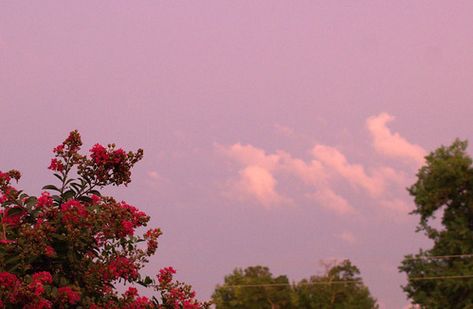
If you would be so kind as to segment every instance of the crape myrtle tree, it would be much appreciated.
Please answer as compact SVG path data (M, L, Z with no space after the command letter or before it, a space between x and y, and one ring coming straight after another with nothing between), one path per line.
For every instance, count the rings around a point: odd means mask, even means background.
M96 143L87 156L78 153L82 144L79 132L73 131L63 143L54 148L54 155L49 168L59 180L59 185L46 185L39 197L31 196L13 187L12 182L20 180L20 173L14 169L0 174L0 308L190 308L207 308L208 304L198 302L190 286L172 279L175 271L172 267L161 268L155 277L143 276L140 271L157 249L161 229L155 228L146 230L143 235L138 235L137 230L145 227L151 218L132 205L101 194L99 190L107 186L127 185L130 181L131 169L143 156L143 151L127 152L111 144L106 147ZM136 285L142 285L154 291L154 296L147 298L138 294ZM115 288L118 283L128 285L128 289L121 294Z
M416 183L409 188L409 192L414 198L416 207L412 214L419 215L420 220L416 231L424 233L433 243L433 247L428 250L420 250L416 255L409 255L405 257L399 269L407 274L408 282L403 288L413 303L418 305L422 308L473 308L473 279L469 277L473 275L473 219L473 171L472 160L466 151L468 142L457 140L448 147L442 146L427 156L425 165L418 171ZM440 223L433 223L432 219L441 218Z
M326 272L322 275L312 276L308 279L303 279L297 283L289 284L287 276L281 276L274 278L267 267L259 266L249 267L244 270L238 268L231 274L225 277L224 284L217 286L212 298L217 309L270 308L298 308L315 309L324 308L333 309L350 308L369 309L378 308L376 301L370 294L369 290L362 282L358 268L347 259L339 263L327 264Z

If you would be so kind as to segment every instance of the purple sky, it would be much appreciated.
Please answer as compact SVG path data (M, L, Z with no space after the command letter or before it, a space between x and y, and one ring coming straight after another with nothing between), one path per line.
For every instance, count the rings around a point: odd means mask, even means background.
M52 148L63 140L70 130L78 128L88 149L92 144L114 142L128 149L145 148L145 159L135 168L132 185L115 192L120 197L148 212L165 233L152 267L175 265L180 279L191 282L202 298L209 298L215 285L236 266L267 265L276 274L286 274L294 281L322 271L319 260L349 258L361 269L363 278L384 308L400 308L408 303L400 288L405 276L396 272L402 256L430 244L420 235L414 235L417 218L406 214L414 207L404 188L412 183L425 153L458 137L473 140L473 1L391 1L261 1L145 1L133 3L122 1L82 1L74 3L59 1L2 1L0 8L0 170L20 169L24 175L21 186L36 195L43 184L54 181L47 169Z

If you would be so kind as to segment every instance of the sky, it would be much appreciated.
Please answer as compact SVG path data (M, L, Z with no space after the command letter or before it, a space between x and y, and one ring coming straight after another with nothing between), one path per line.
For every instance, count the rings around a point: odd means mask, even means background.
M109 192L151 214L153 225L164 229L158 252L147 271L154 273L159 267L172 265L178 270L178 278L192 283L201 299L209 299L214 287L236 267L266 264L275 275L286 274L292 282L323 272L322 261L348 258L360 268L364 282L383 308L401 308L409 303L400 287L406 278L396 270L403 256L431 245L423 235L414 233L418 218L408 214L415 206L405 188L415 182L415 175L427 153L458 138L473 140L473 1L360 1L87 1L1 1L0 10L0 170L19 169L24 174L19 186L32 194L39 194L43 184L55 182L48 169L53 147L62 142L70 130L79 129L87 151L95 143L114 143L128 150L144 148L145 157L134 169L130 186Z

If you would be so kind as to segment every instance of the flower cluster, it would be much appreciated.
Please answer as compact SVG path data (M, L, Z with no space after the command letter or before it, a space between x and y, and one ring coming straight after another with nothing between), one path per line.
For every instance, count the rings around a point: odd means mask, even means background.
M140 271L156 251L161 230L157 228L149 229L139 236L138 231L147 226L150 218L136 207L124 202L120 202L111 197L102 196L98 189L108 185L127 185L130 181L131 167L142 158L142 150L128 153L112 144L105 147L97 144L92 147L89 157L79 153L82 142L78 132L73 130L63 143L53 149L55 156L51 161L49 168L61 182L59 186L49 185L44 187L40 197L30 196L12 186L11 181L20 179L19 171L0 172L0 308L68 308L73 307L96 308L207 308L209 304L197 302L190 286L173 280L175 271L172 267L162 269L155 279L141 275ZM139 295L135 284L143 285L157 292L156 297L148 298ZM114 287L117 282L128 282L132 287L120 294ZM76 178L70 177L75 171Z

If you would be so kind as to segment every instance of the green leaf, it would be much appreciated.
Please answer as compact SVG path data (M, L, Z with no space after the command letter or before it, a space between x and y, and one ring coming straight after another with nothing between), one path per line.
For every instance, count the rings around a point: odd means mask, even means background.
M77 199L80 201L86 202L87 203L91 203L92 201L93 200L89 197L85 196L81 196Z
M5 264L8 265L13 265L7 269L9 270L7 271L12 272L20 266L22 264L18 261L20 260L20 256L18 255L15 256L5 261Z
M22 208L18 207L16 207L8 209L8 217L17 215L23 212L24 210Z
M66 238L66 236L61 234L52 233L51 236L54 238L61 240L65 240Z
M63 180L62 176L56 173L52 174L62 182Z
M71 183L70 185L77 193L81 191L82 188L81 187L78 183Z
M72 179L68 179L65 183L65 185L69 184L70 183L76 179L70 178Z
M148 276L146 276L144 280L144 283L147 284L147 285L152 283L154 281Z
M91 194L95 194L93 195L101 196L101 193L97 190L92 190L88 192Z
M58 204L60 204L62 200L60 196L57 195L53 195L52 198L54 201L55 202Z
M59 190L56 186L52 185L47 185L43 187L42 190L52 190L60 192L60 188Z
M67 191L62 194L62 199L66 201L74 197L75 196L75 192L73 190L69 190Z
M23 193L19 195L18 198L20 200L26 199L28 196L26 193Z
M25 201L25 205L29 208L30 208L36 204L37 202L37 198L33 196L28 197Z

